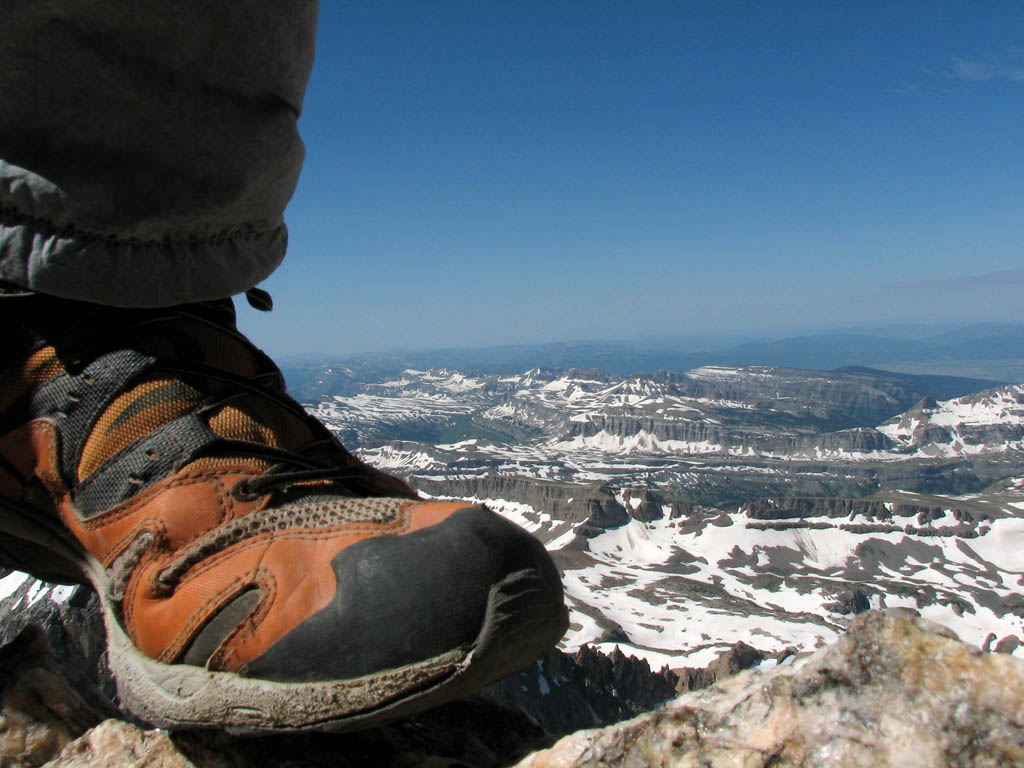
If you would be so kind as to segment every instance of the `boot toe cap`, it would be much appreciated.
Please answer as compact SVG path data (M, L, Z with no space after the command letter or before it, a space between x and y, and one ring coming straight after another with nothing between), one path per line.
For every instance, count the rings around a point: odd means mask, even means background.
M361 541L337 554L331 562L337 581L336 593L327 605L283 636L244 670L248 676L291 682L352 679L442 656L456 649L473 650L496 609L509 614L499 627L546 627L553 643L564 628L563 594L557 570L541 543L530 534L483 507L465 507L436 524L402 535L379 536Z

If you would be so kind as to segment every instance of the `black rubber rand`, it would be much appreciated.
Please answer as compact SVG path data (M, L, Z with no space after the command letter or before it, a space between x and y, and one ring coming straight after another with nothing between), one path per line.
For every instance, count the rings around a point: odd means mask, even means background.
M562 589L558 574L538 539L482 507L467 507L437 525L408 534L380 536L357 543L337 555L332 562L339 586L332 602L283 637L242 672L248 676L289 682L353 678L431 658L460 647L467 647L478 637L486 614L491 588L515 572L530 572L556 594L560 605Z

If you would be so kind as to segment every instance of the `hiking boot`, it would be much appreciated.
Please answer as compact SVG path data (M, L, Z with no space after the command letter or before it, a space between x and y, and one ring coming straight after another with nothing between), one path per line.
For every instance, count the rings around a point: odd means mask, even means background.
M35 295L0 299L5 340L0 355L0 563L53 582L90 584L98 593L106 624L109 663L124 708L141 719L162 727L223 727L241 734L285 730L344 730L380 723L470 693L534 660L557 642L567 623L559 575L540 542L480 505L420 501L407 484L364 465L284 392L283 378L269 359L236 331L231 300L155 310L106 308Z

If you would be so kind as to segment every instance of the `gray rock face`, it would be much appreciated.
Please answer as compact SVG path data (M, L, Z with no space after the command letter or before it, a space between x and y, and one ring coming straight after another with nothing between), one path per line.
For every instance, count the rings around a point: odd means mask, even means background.
M623 500L631 517L645 523L664 518L666 506L669 506L669 516L679 516L693 507L686 505L667 505L660 495L653 490L641 488L637 489L625 488L622 492Z
M727 448L744 446L758 440L766 448L776 445L777 441L766 440L764 435L749 435L738 429L730 429L705 421L666 421L653 415L647 416L625 415L599 413L589 416L588 420L568 422L558 435L560 439L566 440L576 437L592 437L602 432L615 437L628 438L642 431L661 441L678 441L690 443L709 443ZM785 440L780 445L789 443Z
M23 574L0 569L0 575L7 590L0 598L0 648L5 652L26 642L38 657L45 657L54 674L63 680L85 700L99 719L121 715L116 703L116 686L110 678L106 663L106 640L98 599L92 591L83 587L57 586L40 581ZM11 670L20 663L11 662Z
M794 439L788 444L776 442L776 451L813 455L819 451L827 455L839 453L860 453L867 454L877 451L888 451L895 447L895 442L874 428L857 427L831 432L800 436Z
M517 764L522 768L585 768L614 765L772 768L854 767L932 768L939 766L1018 766L1024 764L1024 663L1006 655L984 653L955 639L948 630L905 613L871 613L859 616L839 642L797 665L745 672L715 687L683 696L655 712L603 729L578 732Z
M748 669L762 662L767 657L763 652L743 642L738 642L730 649L721 653L715 661L705 668L685 668L679 671L678 681L676 688L677 692L693 691L705 688L734 675L743 670Z
M102 719L97 709L78 693L61 668L60 663L52 656L43 631L33 628L19 635L16 639L0 648L0 766L37 766L47 762L69 743Z
M864 522L893 521L901 517L900 523L906 523L908 517L922 526L930 521L943 518L948 511L963 523L978 523L992 520L991 516L972 513L969 509L946 506L929 506L918 504L885 502L881 500L812 497L808 498L785 497L760 500L743 505L740 510L747 513L752 519L765 520L799 519L809 517L845 518L852 521L858 519Z

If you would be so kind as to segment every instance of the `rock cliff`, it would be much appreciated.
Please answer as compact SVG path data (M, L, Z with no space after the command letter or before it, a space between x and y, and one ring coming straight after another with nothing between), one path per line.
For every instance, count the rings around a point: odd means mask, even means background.
M678 675L666 668L654 673L646 661L624 655L617 647L610 656L584 645L572 655L554 650L532 665L492 686L487 692L500 700L515 704L530 714L551 734L562 735L581 729L617 722L640 714L673 697L679 681Z

